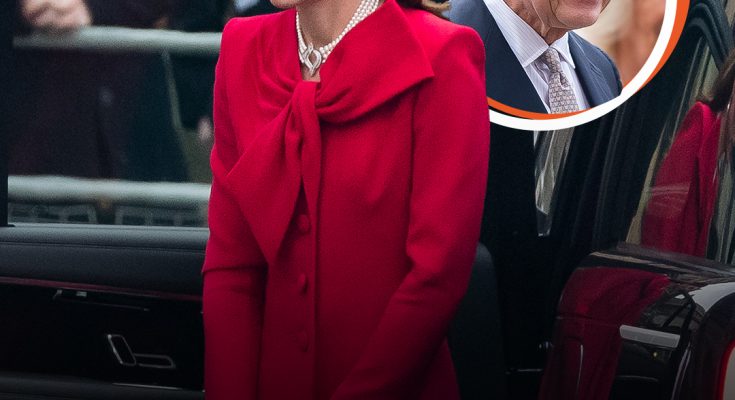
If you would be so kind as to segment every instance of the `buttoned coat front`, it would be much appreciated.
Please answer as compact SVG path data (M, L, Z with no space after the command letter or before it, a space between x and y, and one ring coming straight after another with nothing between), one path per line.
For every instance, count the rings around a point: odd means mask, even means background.
M484 49L476 33L420 10L404 8L393 0L388 0L344 37L320 70L321 82L302 81L297 52L294 9L272 15L232 20L224 30L215 86L215 144L211 160L213 179L209 216L210 234L204 267L205 385L207 399L457 399L458 391L445 338L450 321L466 288L478 238L488 166L489 125L484 86Z

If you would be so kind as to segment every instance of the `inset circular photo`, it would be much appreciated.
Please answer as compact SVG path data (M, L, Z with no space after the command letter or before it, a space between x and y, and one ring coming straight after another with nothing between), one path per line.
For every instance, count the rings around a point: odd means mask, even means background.
M453 0L449 16L452 21L474 28L483 40L486 52L486 86L491 122L517 129L534 130L565 129L594 120L620 105L648 82L668 58L681 32L688 7L688 0Z

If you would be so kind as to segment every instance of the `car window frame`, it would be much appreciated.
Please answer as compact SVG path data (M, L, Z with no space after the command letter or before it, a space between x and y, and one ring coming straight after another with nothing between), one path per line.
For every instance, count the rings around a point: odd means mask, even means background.
M631 221L636 212L642 191L631 180L637 163L650 164L650 157L644 157L640 150L631 161L628 149L646 145L658 146L660 135L655 135L655 143L643 142L646 124L636 123L650 114L652 101L650 93L659 86L656 81L668 80L667 67L674 68L668 62L659 75L645 88L618 109L616 115L616 127L610 134L610 145L606 159L604 177L597 206L593 241L596 248L606 248L626 240ZM708 48L718 68L733 48L731 27L726 17L723 0L701 0L692 3L687 21L677 47L689 45L700 46L701 43ZM690 85L696 69L691 64L686 66L686 85ZM679 126L686 113L675 116L680 120L667 122ZM695 53L701 50L695 47L691 51Z

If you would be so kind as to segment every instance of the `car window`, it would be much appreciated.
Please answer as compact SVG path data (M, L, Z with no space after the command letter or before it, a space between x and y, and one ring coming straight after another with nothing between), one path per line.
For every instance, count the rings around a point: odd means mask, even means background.
M206 226L206 209L211 178L208 163L208 156L213 142L212 109L212 88L221 27L225 16L210 10L158 10L151 1L150 15L138 11L125 20L101 21L115 26L88 26L65 33L40 31L20 17L14 43L16 78L11 92L18 106L13 111L9 142L9 222L44 222L137 225Z
M674 99L666 120L657 132L649 132L658 136L658 144L649 161L637 210L629 226L626 242L664 250L696 255L705 255L709 228L706 206L703 193L712 195L712 191L706 191L714 177L710 175L707 181L701 181L706 174L701 170L706 162L702 161L705 145L704 135L698 133L704 124L715 129L716 117L709 114L698 101L708 94L718 73L718 67L705 39L700 39L694 52L694 62L689 73L689 82L682 96Z

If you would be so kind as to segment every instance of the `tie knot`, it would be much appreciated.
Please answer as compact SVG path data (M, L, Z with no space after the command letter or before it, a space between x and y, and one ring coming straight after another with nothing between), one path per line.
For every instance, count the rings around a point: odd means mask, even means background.
M559 53L554 49L550 47L539 57L540 61L548 67L551 73L548 78L549 98L549 109L551 113L565 113L577 111L578 107L577 101L573 89L562 70Z
M549 68L552 73L561 73L561 62L559 54L555 48L549 47L540 57L541 61Z

